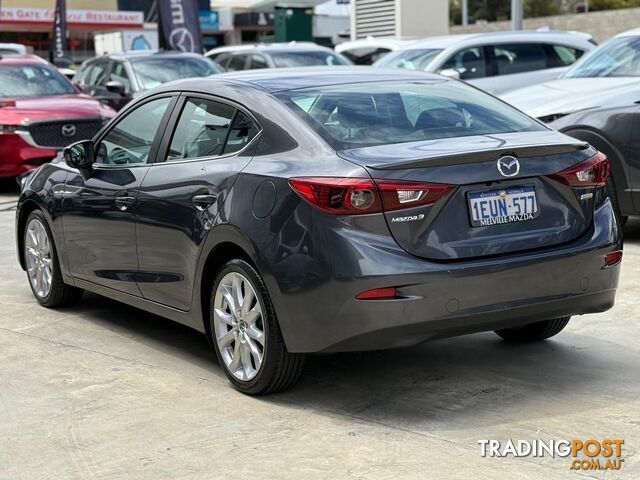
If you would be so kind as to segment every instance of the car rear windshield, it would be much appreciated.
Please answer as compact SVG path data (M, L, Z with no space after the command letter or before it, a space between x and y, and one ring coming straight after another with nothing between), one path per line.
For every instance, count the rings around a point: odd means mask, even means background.
M20 97L43 96L71 94L76 92L74 88L58 71L43 65L6 65L0 67L0 97Z
M159 56L155 58L146 58L136 59L131 61L132 67L141 89L149 89L164 83L171 81L185 78L200 77L204 77L222 72L211 60L206 58L188 57L178 58L180 57L165 57Z
M397 68L402 68L412 70L425 70L437 55L441 53L443 49L406 49L393 52L377 61L375 65L380 67Z
M620 37L612 40L599 48L579 62L574 65L564 76L568 78L585 77L635 77L640 76L640 37Z
M318 88L291 90L278 93L278 97L337 150L387 144L501 133L546 130L544 126L505 103L479 90L459 82L442 80L426 81L383 82L348 84Z
M329 51L293 51L291 52L272 52L270 54L276 67L280 68L293 67L318 66L350 65L349 61L342 57Z

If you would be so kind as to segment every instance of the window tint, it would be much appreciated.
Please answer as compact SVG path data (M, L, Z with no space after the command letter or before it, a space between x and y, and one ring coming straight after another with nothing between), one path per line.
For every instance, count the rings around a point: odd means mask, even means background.
M119 164L123 165L145 163L148 158L155 135L170 101L170 97L166 97L148 102L132 111L116 124L102 140L97 150L97 162L104 164Z
M222 154L226 139L235 110L233 107L214 101L196 98L189 98L183 107L167 156L168 161L203 157L218 156Z
M547 63L547 59L544 46L540 44L505 44L489 47L493 50L493 54L495 61L495 75L507 75L539 70L548 68Z
M561 45L553 45L553 50L558 60L559 66L567 66L572 64L583 55L584 52L581 50Z
M233 153L239 151L243 148L255 137L258 132L258 128L254 122L245 114L237 110L224 150L224 154Z
M485 56L483 47L475 47L462 50L458 52L452 57L441 67L440 71L448 69L454 69L460 72L460 79L466 80L487 77Z
M463 83L450 81L414 82L402 81L343 85L281 92L277 96L315 130L336 150L388 144L432 140L444 138L542 130L546 128L525 115L506 104Z
M114 62L109 76L109 81L116 81L121 83L125 86L125 91L130 91L130 83L124 64L120 62Z
M259 69L268 68L268 64L265 58L261 55L256 54L252 54L250 58L250 69Z
M246 60L247 56L245 55L233 55L230 60L226 66L226 71L237 71L245 69Z
M101 85L104 81L106 77L106 72L108 64L107 62L101 62L103 61L93 64L90 71L85 78L85 84L94 86Z

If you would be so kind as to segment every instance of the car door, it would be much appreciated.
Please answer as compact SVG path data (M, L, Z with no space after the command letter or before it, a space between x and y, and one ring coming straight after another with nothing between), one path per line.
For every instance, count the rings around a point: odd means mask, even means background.
M89 172L72 172L67 178L62 208L64 236L70 271L75 278L88 281L134 295L140 295L136 282L138 266L135 231L136 200L139 187L157 153L161 135L161 128L166 122L176 98L166 94L146 100L117 119L95 142L96 162Z
M225 70L230 72L235 71L241 71L247 69L248 58L249 56L245 54L233 54L232 56L226 65Z
M161 145L157 162L152 165L142 184L138 198L137 246L139 258L138 286L144 298L182 310L190 309L199 249L228 195L239 172L248 164L259 129L256 121L245 111L233 103L210 97L184 94L176 107L168 130Z

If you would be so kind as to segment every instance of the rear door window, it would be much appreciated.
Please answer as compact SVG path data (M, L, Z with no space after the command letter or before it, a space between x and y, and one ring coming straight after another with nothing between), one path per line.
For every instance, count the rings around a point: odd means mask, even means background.
M552 48L555 55L558 60L559 66L567 66L573 64L577 59L581 58L585 51L578 49L562 45L553 45Z
M484 49L481 47L473 47L459 51L447 60L443 65L440 70L454 69L460 73L460 78L464 80L483 78L487 76L486 59Z
M269 68L269 66L266 59L263 55L257 54L252 54L250 58L250 62L249 69L260 69Z
M226 66L226 71L238 71L246 69L247 55L233 55L229 61Z
M502 44L489 47L492 51L495 75L505 75L522 73L550 68L548 64L547 55L543 44L524 43L521 44Z

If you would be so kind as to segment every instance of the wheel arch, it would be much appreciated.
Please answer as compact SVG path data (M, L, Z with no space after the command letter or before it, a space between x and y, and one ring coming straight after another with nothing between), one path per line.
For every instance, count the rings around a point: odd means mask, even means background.
M629 187L629 183L624 165L624 153L602 132L589 127L582 126L578 127L573 126L562 130L562 133L587 142L597 149L605 154L609 160L611 168L611 172L618 196L621 209L625 213L633 210L632 199L628 191Z
M231 259L238 258L246 261L250 264L262 275L257 264L258 253L252 242L237 228L228 224L216 226L209 234L201 254L199 264L198 284L196 286L197 297L194 303L200 308L202 325L207 338L210 338L210 328L208 319L210 313L209 296L216 274L222 266Z
M19 263L22 270L25 270L24 246L24 229L26 226L26 220L33 211L38 210L42 211L47 220L50 229L52 228L50 219L48 214L44 208L39 203L32 199L28 199L23 201L19 208L16 220L16 230L17 252Z

